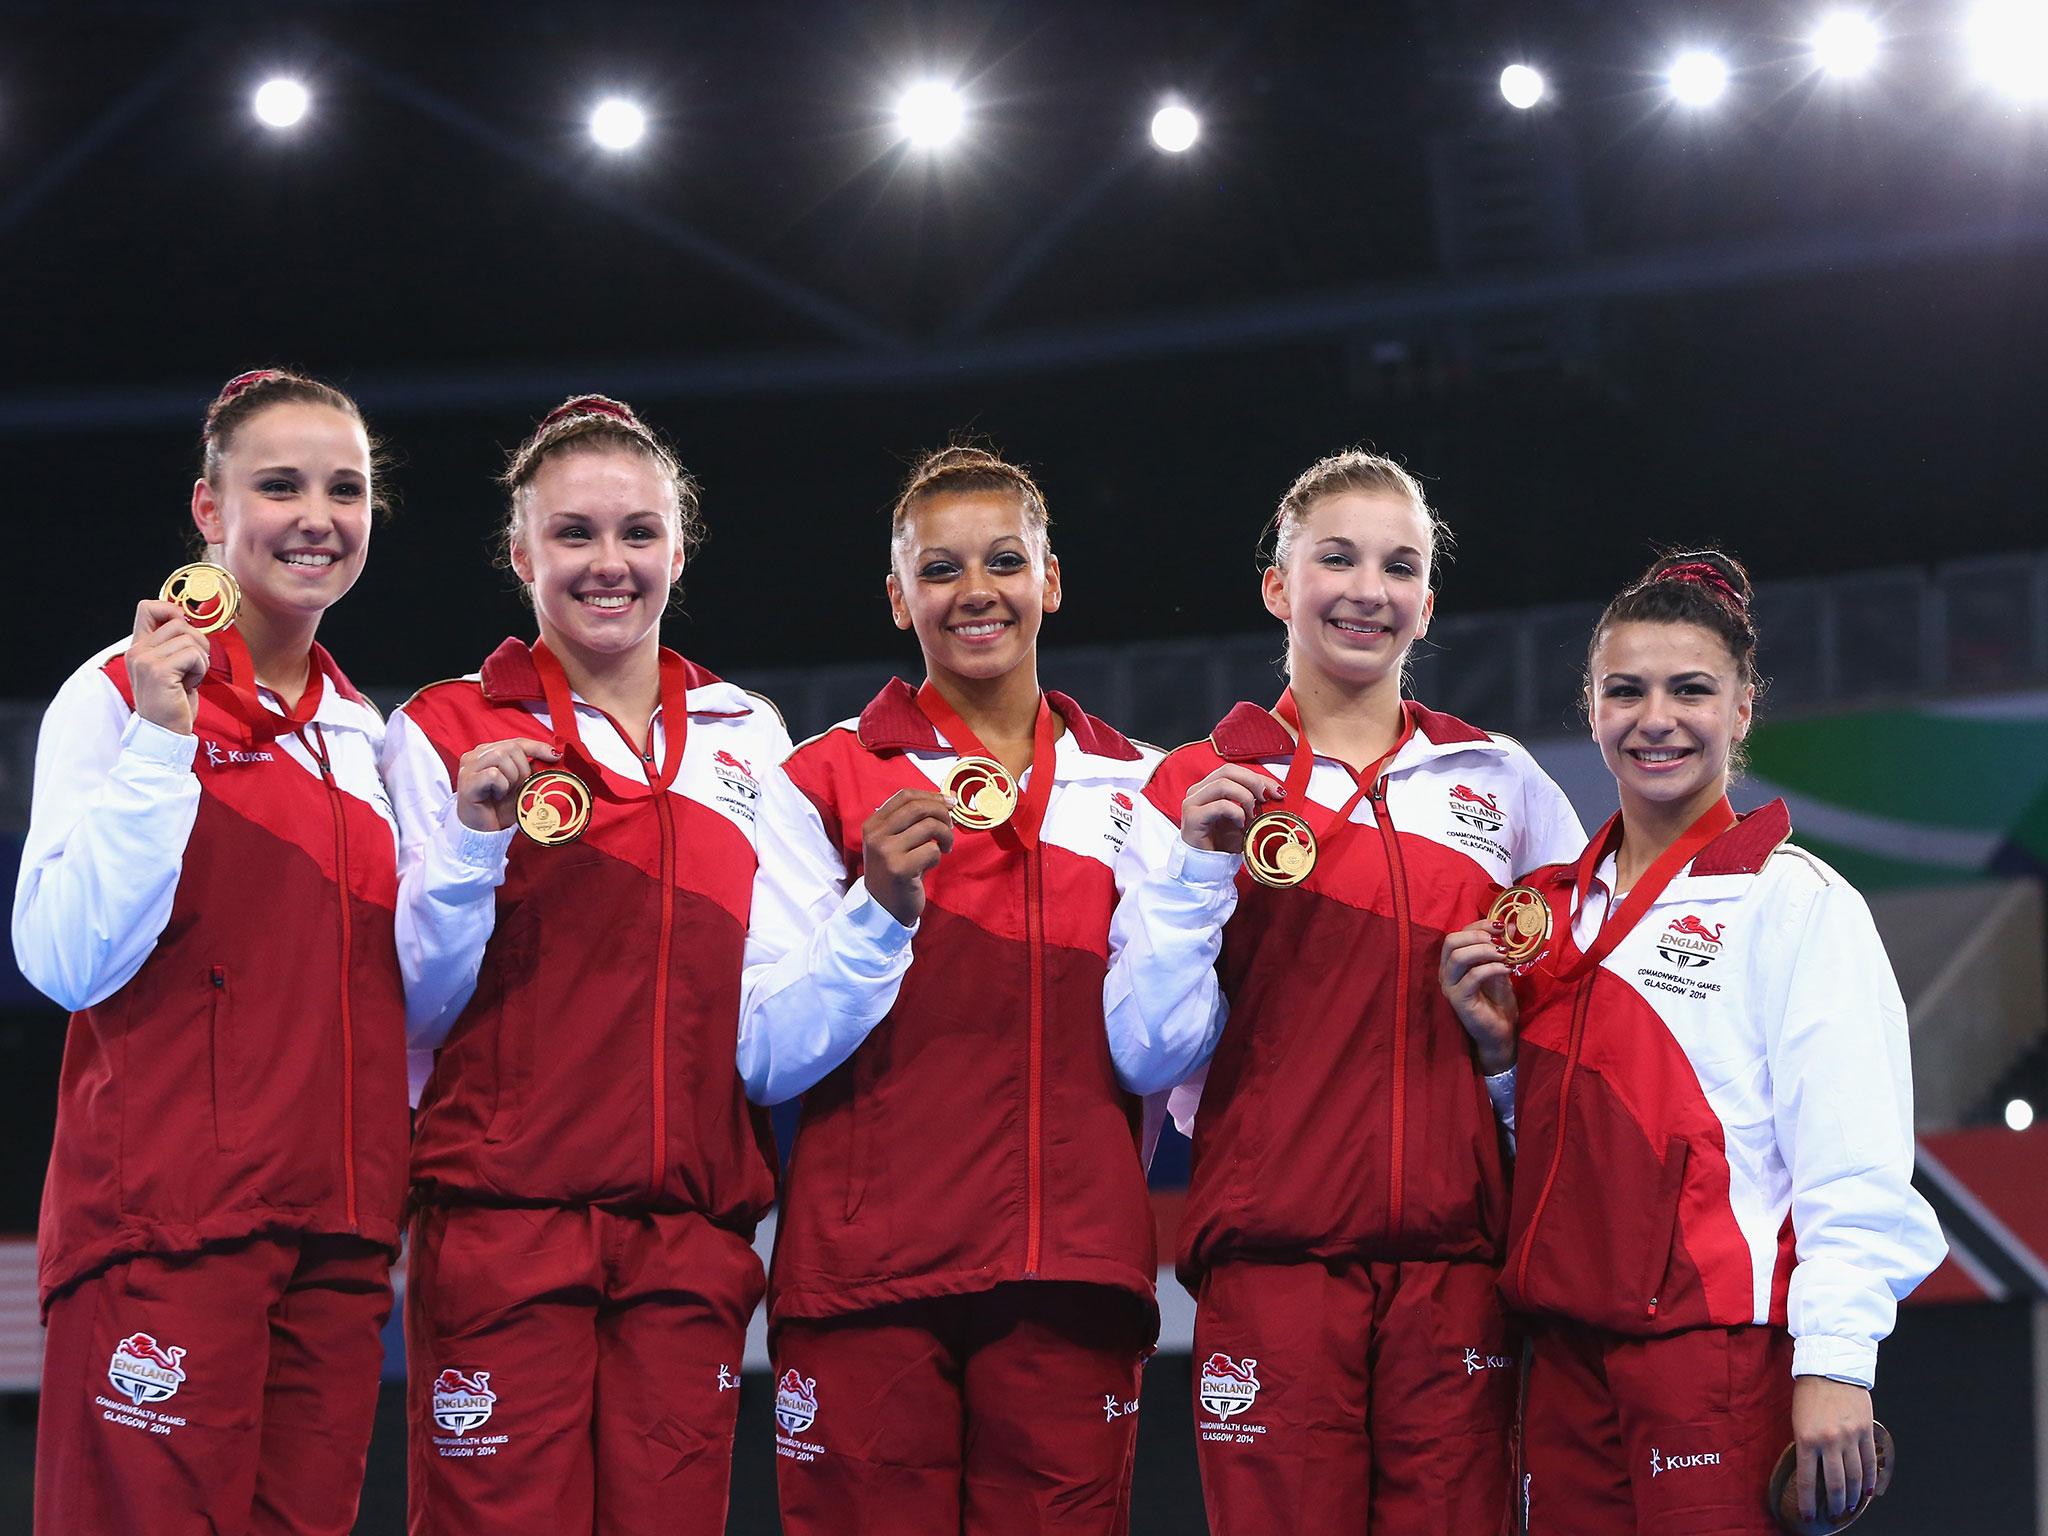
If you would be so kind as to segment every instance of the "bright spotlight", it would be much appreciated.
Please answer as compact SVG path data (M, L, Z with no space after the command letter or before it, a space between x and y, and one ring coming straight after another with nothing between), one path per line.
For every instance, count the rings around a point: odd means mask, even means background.
M268 127L279 129L292 127L304 118L310 106L310 95L306 87L297 80L281 77L268 80L259 87L253 98L253 109L258 120Z
M2040 0L1983 0L1968 17L1966 36L1975 69L1980 78L2006 95L2022 101L2048 99L2048 4Z
M1809 40L1814 61L1828 75L1840 78L1855 78L1868 73L1879 56L1881 39L1877 25L1869 16L1857 11L1839 9L1825 13Z
M1160 108L1152 119L1150 129L1152 140L1160 150L1171 153L1180 153L1191 147L1199 135L1200 125L1197 116L1184 105L1170 104Z
M2034 1110L2030 1102L2022 1098L2014 1098L2006 1104L2004 1112L2005 1122L2012 1131L2024 1131L2030 1127L2034 1119Z
M641 108L624 98L612 97L601 101L592 112L589 124L591 136L603 148L616 152L631 148L643 138L646 130L646 117Z
M1694 49L1681 53L1672 63L1667 73L1667 82L1674 98L1684 105L1698 107L1710 105L1721 97L1727 88L1729 73L1727 63L1715 53Z
M918 148L929 149L941 147L956 138L964 126L965 104L959 92L944 83L929 81L913 85L898 98L896 120L900 134Z
M1537 70L1525 64L1517 63L1506 66L1499 78L1499 88L1504 99L1513 107L1525 110L1534 106L1545 97L1547 87L1544 78Z

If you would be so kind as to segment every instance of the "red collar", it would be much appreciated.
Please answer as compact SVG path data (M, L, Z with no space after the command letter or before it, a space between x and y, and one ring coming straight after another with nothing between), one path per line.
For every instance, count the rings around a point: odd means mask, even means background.
M1738 817L1736 824L1708 843L1692 861L1686 877L1760 874L1771 853L1789 838L1792 830L1785 800L1776 799ZM1568 861L1531 871L1523 877L1522 883L1540 887L1572 887L1575 861Z
M544 702L544 690L538 669L534 661L530 642L508 637L485 659L480 670L482 693L491 703L521 703ZM685 657L687 687L693 689L719 683L723 680Z
M1267 707L1240 701L1211 732L1209 740L1215 751L1227 761L1246 762L1291 757L1295 740ZM1490 735L1452 716L1428 709L1412 700L1405 700L1402 707L1415 732L1436 745L1492 742Z
M860 713L857 734L860 745L871 751L949 751L917 703L917 689L900 678L892 678ZM1119 732L1087 713L1069 696L1047 689L1045 699L1061 717L1080 750L1091 755L1128 761L1140 759L1141 751Z

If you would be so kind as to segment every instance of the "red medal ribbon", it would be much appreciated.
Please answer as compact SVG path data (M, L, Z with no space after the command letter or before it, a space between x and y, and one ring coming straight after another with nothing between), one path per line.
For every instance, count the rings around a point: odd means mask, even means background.
M1316 756L1302 722L1290 688L1284 690L1272 712L1292 728L1295 734L1295 746L1283 785L1282 808L1289 809L1308 822L1308 810L1312 803L1306 793ZM1356 788L1327 825L1328 831L1317 831L1320 855L1327 858L1346 828L1352 825L1351 814L1361 799L1370 794L1383 769L1413 736L1414 720L1403 707L1401 729L1394 744L1362 772L1333 758L1353 779Z
M1008 832L1024 850L1035 847L1056 774L1055 760L1057 733L1055 716L1041 691L1034 725L1033 770L1029 784L1023 787L1015 814L991 832L1008 844ZM955 755L977 755L1000 762L928 680L917 692L917 705Z
M607 784L603 770L582 742L576 709L565 671L543 641L535 640L532 651L562 766L577 774L593 795L616 802L642 797L620 794ZM648 798L667 790L675 780L682 761L689 720L687 701L687 664L678 653L663 647L659 654L659 699L665 734L665 750L658 776L654 773L651 758L651 721L649 751L636 753L648 775ZM632 740L608 714L604 717L630 748Z
M1711 841L1737 823L1737 818L1725 795L1705 811L1649 867L1618 906L1611 905L1590 948L1582 952L1577 947L1574 919L1584 906L1597 867L1610 851L1618 850L1622 818L1617 811L1583 852L1576 867L1571 910L1566 913L1558 951L1561 961L1554 972L1560 981L1570 983L1599 965L1633 929L1675 876Z
M224 691L216 694L217 701L242 725L251 749L287 733L300 733L312 719L324 694L324 677L317 649L308 656L308 679L295 706L283 714L266 706L259 696L253 661L244 638L231 626L208 636L210 645L218 646L226 662L227 678Z

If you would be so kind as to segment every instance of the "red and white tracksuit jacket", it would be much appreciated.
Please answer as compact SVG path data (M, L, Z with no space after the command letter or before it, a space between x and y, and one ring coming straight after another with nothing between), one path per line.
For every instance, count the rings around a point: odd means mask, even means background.
M1182 1082L1207 1063L1207 1078L1176 1090L1171 1107L1196 1144L1178 1268L1192 1290L1209 1266L1236 1257L1413 1259L1494 1258L1506 1227L1507 1187L1493 1111L1465 1036L1436 982L1442 936L1482 917L1493 895L1519 871L1583 846L1583 832L1567 800L1520 745L1409 702L1413 731L1358 805L1339 845L1323 835L1323 855L1301 886L1274 890L1251 881L1238 855L1193 850L1178 836L1182 804L1190 787L1225 761L1253 765L1284 781L1295 740L1266 708L1240 703L1205 740L1175 750L1157 769L1117 870L1126 894L1116 910L1105 996L1110 1046L1124 1085L1140 1093ZM1327 813L1351 798L1357 785L1342 764L1318 757L1307 790Z
M406 1152L402 1004L391 922L396 887L393 818L376 768L383 723L319 646L313 652L318 701L304 730L253 743L228 707L226 660L220 646L199 692L194 735L172 733L134 714L123 641L76 671L50 705L39 737L33 811L12 913L16 961L35 986L73 1011L64 1052L56 1132L38 1234L42 1303L109 1264L141 1254L177 1255L262 1233L351 1234L396 1251Z
M1906 1011L1866 903L1834 870L1792 844L1785 804L1773 801L1709 843L1671 882L1616 949L1582 980L1565 986L1543 961L1525 978L1516 1092L1518 1157L1504 1290L1512 1307L1574 1319L1622 1335L1646 1338L1704 1326L1781 1325L1795 1337L1792 1371L1872 1385L1878 1344L1892 1330L1897 1306L1946 1253L1935 1217L1909 1183L1914 1149ZM1589 947L1609 906L1614 860L1608 855L1577 918L1576 942ZM1569 861L1527 877L1550 900L1555 924L1568 921L1575 867Z
M991 833L965 830L925 880L927 905L915 930L898 925L862 884L863 821L898 789L936 789L956 760L902 681L891 681L860 715L801 745L764 785L760 848L739 1044L739 1070L759 1103L805 1094L769 1278L771 1318L819 1318L1038 1278L1118 1286L1154 1307L1155 1241L1141 1153L1143 1105L1119 1086L1104 1037L1101 992L1114 890L1111 864L1132 828L1142 784L1156 759L1055 692L1046 696L1066 724L1048 768L1056 774L1035 852L1013 851Z
M741 961L754 876L754 839L761 780L787 750L788 737L771 705L691 664L688 677L689 732L677 778L665 794L650 797L642 764L596 709L577 702L582 744L624 799L595 798L590 826L574 843L542 847L515 832L475 833L455 816L453 783L462 754L475 745L515 737L552 738L540 677L527 644L507 639L473 676L425 688L393 716L383 764L401 834L398 940L419 1109L412 1173L416 1189L427 1202L604 1204L659 1211L694 1211L747 1237L775 1197L774 1150L766 1115L748 1106L733 1061ZM659 763L667 736L658 713L649 747Z

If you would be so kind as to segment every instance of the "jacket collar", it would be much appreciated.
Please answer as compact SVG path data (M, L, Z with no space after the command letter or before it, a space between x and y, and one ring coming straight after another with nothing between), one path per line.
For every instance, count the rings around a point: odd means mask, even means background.
M479 672L484 697L491 703L545 704L545 694L530 643L508 637L486 658ZM746 693L685 657L689 712L694 716L741 716L753 712Z
M315 641L311 648L311 660L324 679L323 694L312 718L323 725L353 726L360 728L361 721L355 714L356 710L368 711L373 717L378 715L375 705L353 685L324 647ZM208 680L227 685L231 681L226 647L209 642Z
M859 714L856 737L864 748L877 752L899 751L940 752L951 750L917 704L917 690L901 678L892 678ZM1044 696L1062 718L1077 748L1090 755L1125 761L1137 761L1141 751L1124 736L1086 712L1068 695L1049 689Z
M1220 757L1232 762L1250 762L1292 757L1294 738L1267 708L1248 702L1239 702L1212 731L1209 740ZM1428 709L1412 700L1403 700L1403 710L1414 727L1414 735L1395 762L1406 763L1444 751L1469 749L1500 750L1499 744L1489 734L1453 716Z

